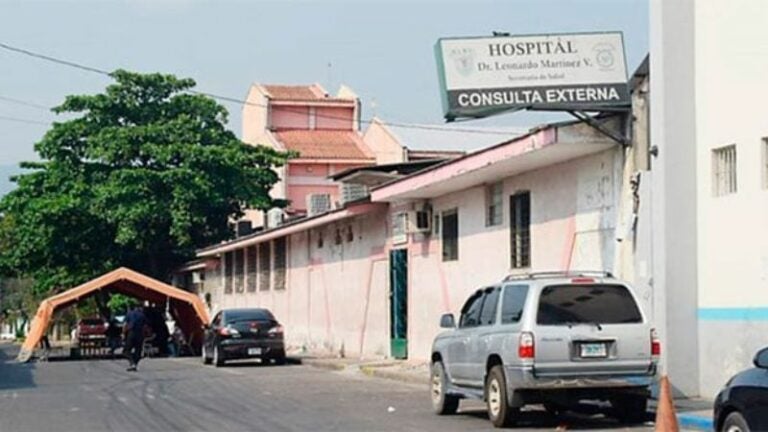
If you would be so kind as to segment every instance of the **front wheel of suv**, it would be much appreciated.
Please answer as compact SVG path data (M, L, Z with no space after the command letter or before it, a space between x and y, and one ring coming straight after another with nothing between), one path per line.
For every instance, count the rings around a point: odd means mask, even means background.
M618 397L610 402L616 417L620 422L633 424L642 423L648 420L647 406L648 400L646 396L642 395L633 395L629 396Z
M447 394L447 378L444 367L441 361L437 361L432 364L431 379L431 397L433 409L438 415L444 415L456 413L459 403L459 398L455 396Z
M503 427L511 425L513 423L518 412L518 409L509 406L508 402L506 382L502 365L496 365L491 368L487 378L485 391L488 409L489 418L495 427Z

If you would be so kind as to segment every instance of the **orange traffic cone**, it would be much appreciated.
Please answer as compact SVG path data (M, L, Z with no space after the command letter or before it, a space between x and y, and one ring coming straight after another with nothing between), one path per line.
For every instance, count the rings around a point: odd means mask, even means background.
M679 427L676 413L671 393L668 377L665 374L660 381L660 389L656 412L655 427L655 432L679 432Z

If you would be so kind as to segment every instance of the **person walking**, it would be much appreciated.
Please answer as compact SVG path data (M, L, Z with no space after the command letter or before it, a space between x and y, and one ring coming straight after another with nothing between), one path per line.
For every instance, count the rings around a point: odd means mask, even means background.
M129 366L126 371L137 371L137 367L142 355L142 351L144 342L144 328L147 324L147 320L145 314L140 306L135 306L130 310L126 316L123 330L125 345L125 352L129 362Z

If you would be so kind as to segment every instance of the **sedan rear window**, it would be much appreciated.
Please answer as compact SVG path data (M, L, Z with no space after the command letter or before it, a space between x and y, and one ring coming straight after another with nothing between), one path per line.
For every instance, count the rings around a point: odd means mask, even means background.
M616 285L592 284L594 285L557 285L545 287L541 292L537 317L537 323L541 325L565 325L587 323L607 324L638 323L642 322L642 318L639 308L626 286Z
M104 323L105 322L99 319L83 319L81 322L82 325L91 325L89 326L98 325L103 325Z
M249 310L245 310L229 311L225 312L225 321L228 323L240 321L274 321L275 319L271 312L265 309L251 309Z

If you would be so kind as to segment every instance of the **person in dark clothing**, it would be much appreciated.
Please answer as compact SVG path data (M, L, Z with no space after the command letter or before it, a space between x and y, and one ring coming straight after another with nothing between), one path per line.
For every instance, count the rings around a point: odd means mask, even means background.
M107 343L110 350L110 355L114 358L115 350L119 347L121 340L120 342L121 331L116 320L111 319L108 326L106 333Z
M144 340L144 329L147 324L147 320L141 307L136 305L126 316L123 330L125 345L124 351L129 361L128 371L136 371L138 363L141 358Z
M169 332L165 322L164 313L160 308L155 306L153 307L145 308L145 314L148 326L150 326L155 337L152 344L157 348L160 355L168 355L168 347L167 343L169 336Z

